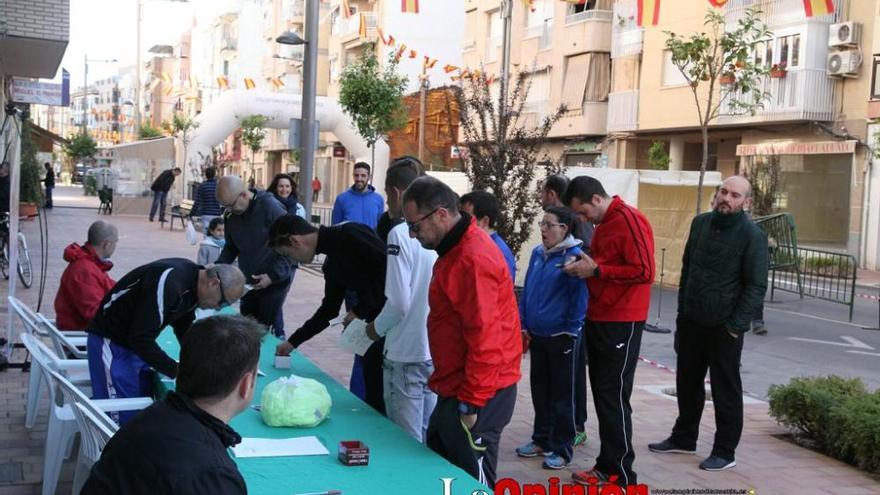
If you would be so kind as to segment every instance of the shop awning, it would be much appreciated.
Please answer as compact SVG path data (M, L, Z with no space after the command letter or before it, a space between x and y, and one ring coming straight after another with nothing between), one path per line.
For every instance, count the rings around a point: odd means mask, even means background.
M736 147L736 156L781 155L804 155L827 154L845 154L854 153L856 147L857 141L853 140L845 141L792 142L773 142L754 144L741 144Z

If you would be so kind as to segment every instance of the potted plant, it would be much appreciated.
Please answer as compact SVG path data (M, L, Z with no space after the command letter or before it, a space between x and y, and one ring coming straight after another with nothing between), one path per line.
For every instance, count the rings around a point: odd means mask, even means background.
M777 64L773 64L770 70L770 74L771 78L782 78L786 77L787 71L786 67L787 67L785 62L781 62Z
M24 120L21 135L21 164L19 216L28 218L36 216L38 207L43 202L43 196L40 176L43 168L37 159L37 149L32 139L30 123Z

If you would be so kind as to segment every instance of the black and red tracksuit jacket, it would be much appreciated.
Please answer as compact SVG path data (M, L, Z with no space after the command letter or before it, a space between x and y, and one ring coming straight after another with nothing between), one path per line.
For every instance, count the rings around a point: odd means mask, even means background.
M500 390L518 382L521 376L522 346L520 319L512 282L503 255L489 236L479 228L469 215L463 213L462 218L437 247L439 257L434 266L429 293L430 312L427 321L429 345L435 369L428 382L429 387L441 397L455 397L460 401L482 408Z
M587 319L597 322L637 322L646 320L650 304L651 288L655 275L654 242L652 228L646 217L636 208L626 204L620 197L615 195L600 224L595 227L591 244L591 256L599 267L600 277L588 277L589 300Z

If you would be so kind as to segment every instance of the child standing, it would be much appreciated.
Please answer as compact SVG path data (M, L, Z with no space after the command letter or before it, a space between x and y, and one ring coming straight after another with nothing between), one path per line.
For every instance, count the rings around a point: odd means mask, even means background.
M208 225L207 237L200 242L197 258L198 265L206 266L215 262L219 256L225 244L225 231L223 217L214 217Z

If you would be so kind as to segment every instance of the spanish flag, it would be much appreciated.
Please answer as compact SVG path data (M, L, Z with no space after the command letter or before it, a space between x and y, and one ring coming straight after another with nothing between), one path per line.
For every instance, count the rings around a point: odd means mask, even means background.
M396 43L396 41L393 35L388 35L388 39L387 44L389 46L394 46Z
M524 6L530 10L531 12L535 12L534 1L535 0L523 0Z
M343 17L347 19L351 17L351 12L348 0L342 0L341 5L341 9Z
M389 45L388 40L384 35L384 34L383 30L379 27L376 28L376 29L378 37L379 37L381 41L384 45Z
M834 5L833 0L803 0L805 13L807 18L815 16L820 16L834 13Z
M367 33L366 18L364 14L360 12L359 27L359 38L363 38L362 39L367 37Z
M419 14L419 0L401 0L401 11L404 13L410 13Z
M450 64L446 64L443 68L444 72L447 73L447 74L457 70L460 70L458 66L455 66Z
M190 87L193 89L197 89L199 85L198 80L195 75L190 75L189 79Z
M428 56L424 56L424 60L423 64L426 69L430 69L434 67L437 62L437 59L432 59Z
M163 92L165 96L170 96L173 91L174 91L174 87L170 85L168 85L164 90Z
M406 46L405 44L401 44L396 53L395 57L398 59L402 57L406 50Z
M638 0L637 9L637 23L639 26L652 25L657 25L659 20L660 0Z
M729 0L709 0L709 2L713 7L720 8L724 7L728 1Z
M163 71L161 74L161 80L167 84L171 84L172 82L171 76L170 76L168 72Z
M255 88L255 83L253 79L249 78L244 78L244 83L247 90L250 90Z
M409 58L413 59L417 57L417 53L416 50L412 49L410 49L409 52Z
M218 78L217 76L217 81L218 85L221 90L224 90L229 88L229 83L228 79L224 76L219 76Z
M284 87L285 85L282 80L278 77L273 77L269 79L271 83L275 88L276 89L280 89Z

